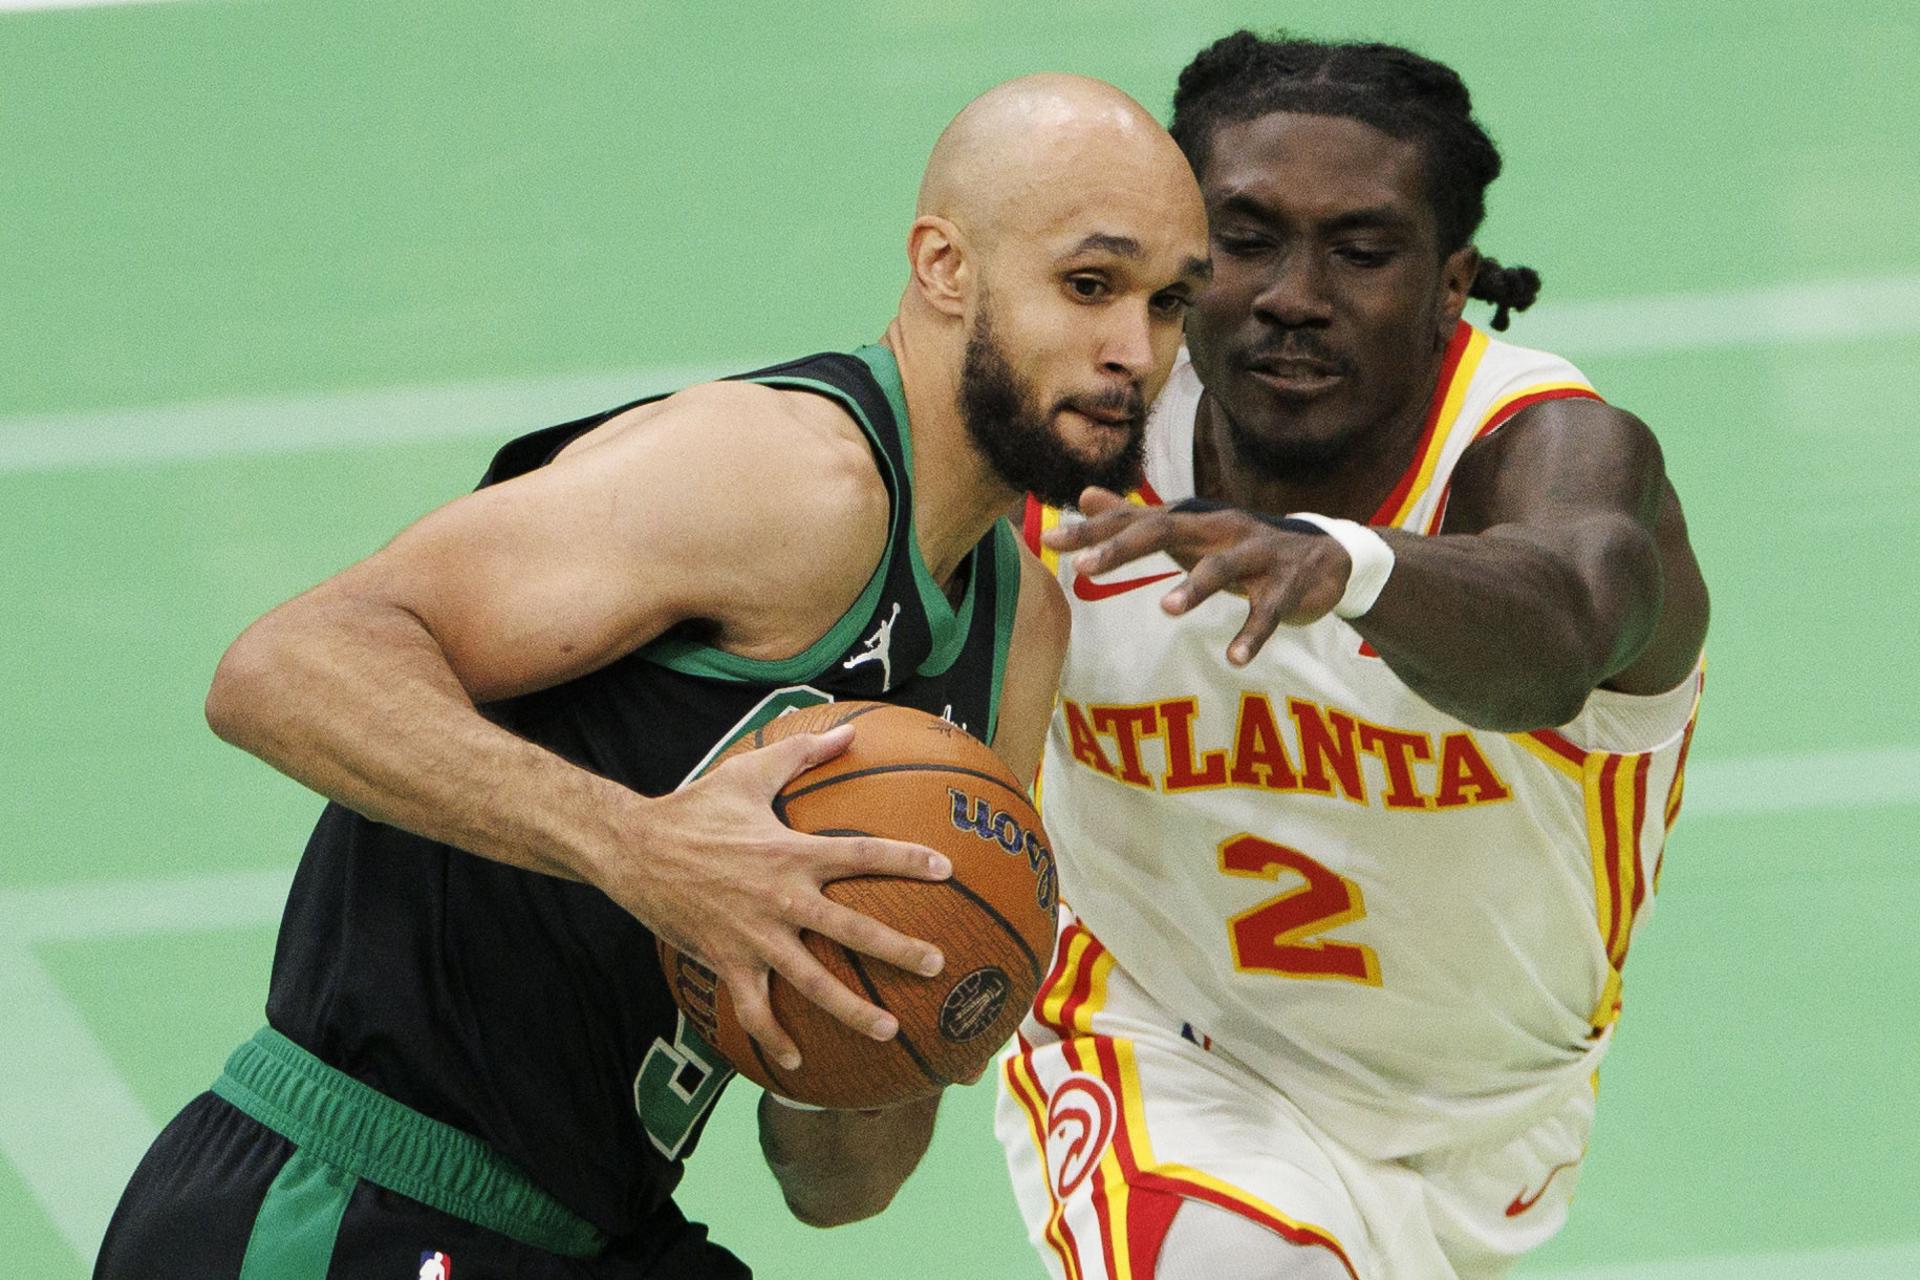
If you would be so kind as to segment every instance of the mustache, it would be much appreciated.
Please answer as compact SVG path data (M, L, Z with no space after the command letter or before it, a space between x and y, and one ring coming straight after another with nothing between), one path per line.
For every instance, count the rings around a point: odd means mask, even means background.
M1094 416L1103 415L1123 415L1131 425L1145 418L1146 406L1141 389L1137 384L1124 387L1112 386L1098 393L1069 395L1058 401L1055 406L1056 412L1069 409Z
M1301 361L1321 366L1333 373L1344 375L1353 372L1351 361L1331 348L1316 332L1309 330L1298 330L1283 335L1278 341L1251 348L1243 356L1241 362L1246 367L1257 367L1267 363L1287 361Z

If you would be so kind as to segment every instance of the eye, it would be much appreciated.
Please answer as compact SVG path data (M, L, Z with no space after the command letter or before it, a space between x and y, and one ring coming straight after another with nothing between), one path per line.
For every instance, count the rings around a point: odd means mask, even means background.
M1077 299L1090 302L1104 299L1109 294L1109 287L1106 281L1099 276L1082 274L1068 277L1066 282L1068 288Z
M1394 253L1390 249L1348 245L1336 249L1336 255L1349 264L1363 268L1375 268L1383 266L1392 260Z
M1256 235L1229 232L1214 235L1213 242L1215 247L1228 256L1243 258L1258 256L1272 248L1271 241L1264 237Z
M1192 305L1192 298L1184 293L1169 292L1155 295L1150 304L1155 314L1167 319L1181 319Z

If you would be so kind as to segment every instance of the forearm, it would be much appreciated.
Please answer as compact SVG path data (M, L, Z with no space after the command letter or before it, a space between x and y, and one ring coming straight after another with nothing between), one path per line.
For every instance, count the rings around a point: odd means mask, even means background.
M818 1228L842 1225L877 1215L886 1207L922 1157L931 1138L939 1096L878 1111L810 1111L784 1106L763 1094L759 1104L759 1132L763 1153L795 1217Z
M223 657L207 699L207 718L216 733L321 794L375 819L512 866L589 881L593 851L607 846L610 818L640 798L493 724L478 713L424 625L405 610L309 596L266 616L245 633Z
M1508 732L1561 724L1574 717L1591 691L1633 657L1649 636L1659 609L1659 564L1651 537L1629 519L1589 521L1551 536L1530 528L1497 527L1482 533L1422 537L1384 532L1396 553L1393 572L1373 609L1352 624L1399 677L1431 704L1475 727Z

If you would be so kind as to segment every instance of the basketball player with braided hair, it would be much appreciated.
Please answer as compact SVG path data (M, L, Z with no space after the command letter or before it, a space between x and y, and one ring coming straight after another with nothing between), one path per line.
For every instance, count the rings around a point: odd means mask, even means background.
M1090 488L1068 510L1029 501L1025 532L1068 590L1074 623L1043 769L1043 805L1066 907L1055 965L1002 1068L998 1127L1035 1248L1066 1280L1423 1280L1497 1277L1564 1222L1593 1120L1598 1066L1615 1033L1627 947L1648 913L1697 706L1708 598L1654 435L1559 357L1506 344L1461 319L1469 297L1495 303L1494 329L1533 300L1539 277L1483 258L1472 241L1501 161L1453 70L1395 45L1262 38L1242 30L1205 49L1180 76L1171 127L1207 199L1214 275L1187 319L1187 349L1150 415L1144 471L1130 496Z

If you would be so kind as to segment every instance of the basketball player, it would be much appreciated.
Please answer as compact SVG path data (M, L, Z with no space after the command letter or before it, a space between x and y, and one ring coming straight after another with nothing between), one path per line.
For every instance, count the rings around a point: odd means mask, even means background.
M1204 50L1180 77L1172 126L1208 201L1215 276L1188 319L1189 349L1151 413L1144 476L1130 500L1093 488L1070 516L1035 502L1029 525L1072 594L1073 633L1043 768L1044 809L1068 914L1053 971L1004 1066L999 1128L1034 1243L1056 1276L1149 1280L1414 1280L1497 1276L1564 1221L1593 1118L1596 1069L1613 1036L1627 947L1650 902L1696 705L1707 598L1653 434L1557 357L1500 342L1460 320L1469 295L1520 308L1538 282L1481 258L1471 241L1500 162L1453 71L1399 47L1260 39L1243 31Z
M942 714L993 744L1024 779L1033 777L1065 641L1065 603L999 515L1029 486L1065 501L1089 481L1119 482L1136 467L1145 412L1177 352L1186 303L1206 272L1205 213L1186 160L1159 125L1127 97L1097 81L1050 75L1002 85L963 110L934 148L908 241L911 282L882 341L849 354L823 354L537 432L503 448L478 491L428 516L384 549L254 623L224 657L207 704L215 731L331 798L301 862L279 939L264 1030L164 1131L133 1178L106 1238L97 1275L118 1278L387 1276L429 1268L463 1277L742 1277L747 1268L680 1215L669 1195L730 1070L680 1020L656 962L655 936L704 958L729 985L746 1029L788 1066L798 1054L768 1009L770 971L876 1040L896 1033L894 1017L832 980L800 943L805 928L922 975L942 968L933 948L823 897L824 882L862 873L943 879L946 861L915 844L796 835L774 818L769 801L792 775L846 748L853 729L788 739L702 773L719 748L786 709L840 698L883 699ZM925 1150L937 1099L870 1114L806 1111L762 1102L761 1145L797 1217L824 1226L877 1213Z

